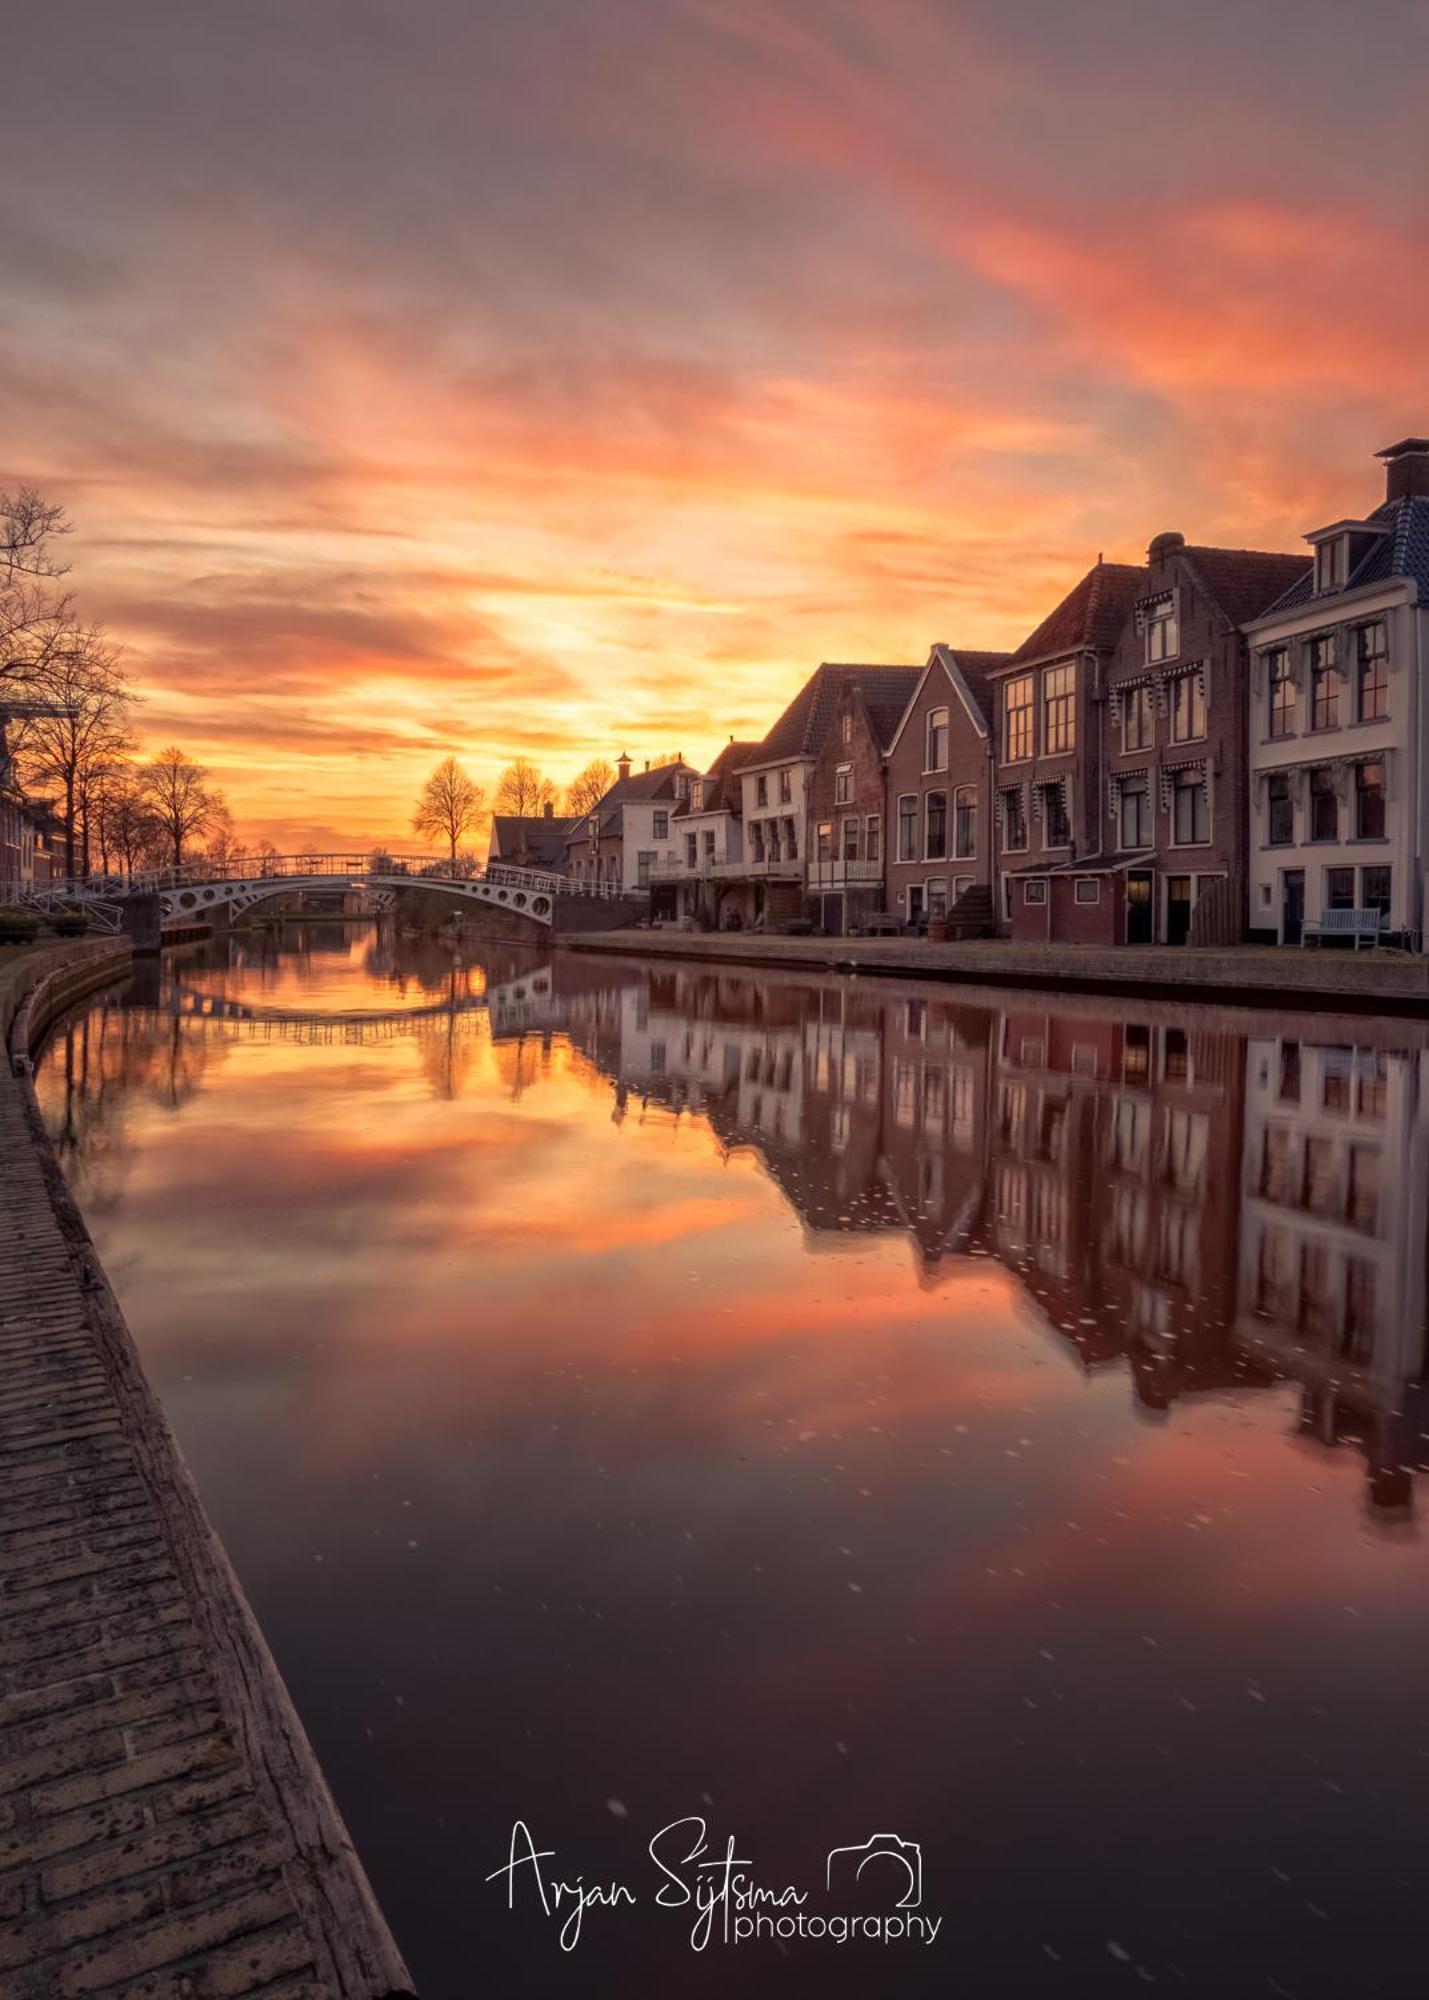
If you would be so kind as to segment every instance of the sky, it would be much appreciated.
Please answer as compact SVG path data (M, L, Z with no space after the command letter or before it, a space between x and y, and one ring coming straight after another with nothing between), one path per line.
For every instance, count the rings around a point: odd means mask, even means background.
M197 7L189 0L54 0L6 20L0 152L0 488L27 481L67 507L80 608L112 629L140 691L141 747L178 742L225 787L241 834L295 848L404 838L420 779L449 752L487 784L519 753L564 782L593 756L710 760L728 736L759 737L820 659L921 662L932 644L1015 647L1097 555L1133 561L1162 529L1225 545L1299 549L1306 529L1378 502L1377 448L1429 426L1423 328L1429 321L1429 1L1058 0L277 0Z

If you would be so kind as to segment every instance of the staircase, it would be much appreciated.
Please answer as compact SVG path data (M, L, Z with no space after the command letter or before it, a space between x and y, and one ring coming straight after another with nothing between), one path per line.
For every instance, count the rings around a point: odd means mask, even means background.
M995 914L991 888L985 884L971 886L960 895L951 908L947 920L947 937L951 940L990 936L995 934Z

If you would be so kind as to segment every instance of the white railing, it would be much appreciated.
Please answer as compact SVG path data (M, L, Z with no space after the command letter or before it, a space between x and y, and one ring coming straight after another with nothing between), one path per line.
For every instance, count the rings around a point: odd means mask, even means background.
M851 884L880 884L883 878L883 864L879 861L849 858L833 858L812 862L809 867L808 886L812 889L839 887Z
M42 910L82 902L121 901L133 896L221 883L295 880L307 882L329 878L351 883L409 878L415 881L479 882L551 895L581 895L610 900L628 893L619 883L588 881L552 871L522 868L498 861L489 865L467 858L394 855L379 849L366 852L261 856L237 855L222 864L204 859L130 873L96 874L21 887L21 899Z

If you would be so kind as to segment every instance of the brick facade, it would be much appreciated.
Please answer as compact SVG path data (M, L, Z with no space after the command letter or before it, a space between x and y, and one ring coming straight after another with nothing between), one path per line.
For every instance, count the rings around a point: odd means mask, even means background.
M941 645L933 649L919 685L893 743L887 765L887 824L886 907L907 924L953 909L963 891L979 887L991 894L993 863L993 767L987 674L1006 662L1007 655L966 653ZM945 727L934 728L935 718L945 721Z
M850 681L840 689L833 723L808 772L805 795L808 824L805 851L805 913L826 933L844 935L861 928L884 907L884 748L860 683Z

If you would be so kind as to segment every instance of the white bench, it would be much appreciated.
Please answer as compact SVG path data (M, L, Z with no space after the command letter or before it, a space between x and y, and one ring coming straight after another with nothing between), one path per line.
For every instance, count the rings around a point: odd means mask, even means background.
M1319 919L1305 922L1300 943L1304 948L1313 940L1317 943L1326 937L1352 936L1356 953L1363 941L1372 947L1377 944L1384 920L1379 908L1339 908L1324 911Z

